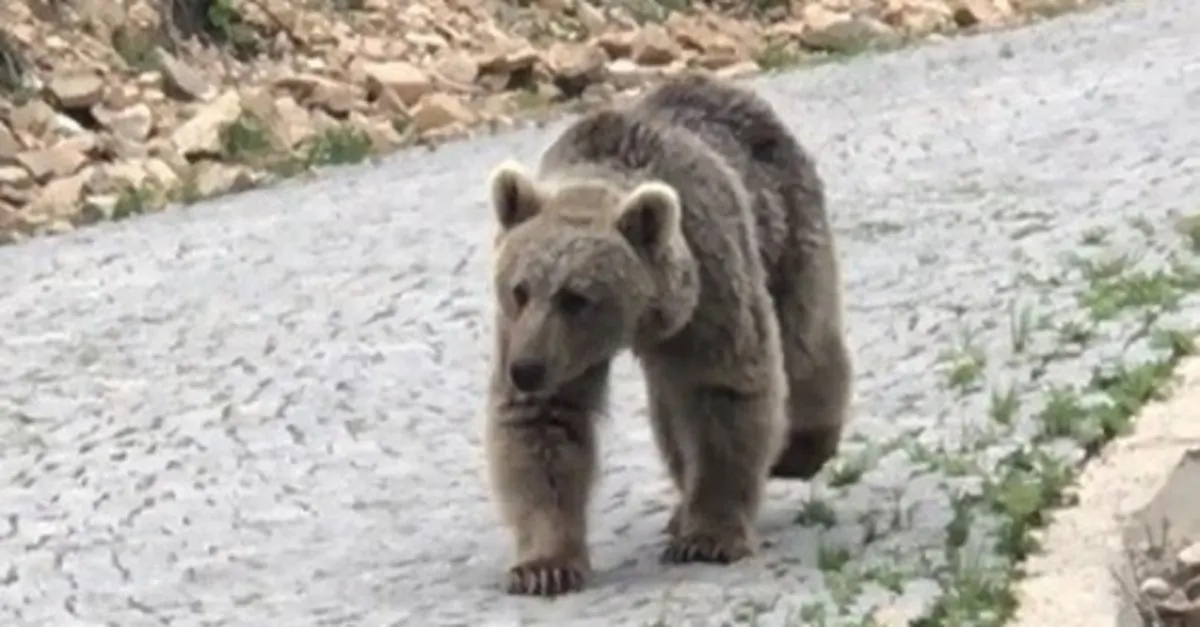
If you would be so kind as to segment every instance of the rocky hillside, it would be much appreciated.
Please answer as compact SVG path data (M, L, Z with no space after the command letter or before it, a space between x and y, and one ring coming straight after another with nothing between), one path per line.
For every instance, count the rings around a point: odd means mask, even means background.
M971 29L1002 27L1073 8L1085 0L720 0L710 4L681 0L7 0L0 2L0 241L12 242L40 232L60 232L96 220L120 218L180 201L234 191L324 164L346 163L415 143L430 143L512 124L562 107L586 107L636 93L655 79L688 68L701 68L735 78L797 63Z

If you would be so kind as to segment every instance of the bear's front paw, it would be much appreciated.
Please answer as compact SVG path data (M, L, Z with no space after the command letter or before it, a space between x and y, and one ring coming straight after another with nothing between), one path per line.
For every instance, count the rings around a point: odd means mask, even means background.
M728 564L749 556L753 553L752 543L747 534L738 532L716 533L700 531L679 535L677 531L670 540L662 555L662 562L679 564L699 562L703 563Z
M581 591L586 577L585 569L572 561L550 558L543 558L526 561L518 564L509 569L506 590L508 594L528 596L555 596Z

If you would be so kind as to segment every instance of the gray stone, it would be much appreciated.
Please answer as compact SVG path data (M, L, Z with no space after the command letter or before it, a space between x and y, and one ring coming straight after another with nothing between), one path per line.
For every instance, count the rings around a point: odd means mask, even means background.
M1164 599L1170 596L1173 590L1172 586L1164 579L1157 577L1151 577L1142 582L1140 589L1143 594L1149 597L1157 599Z
M1185 548L1180 551L1177 556L1177 561L1180 568L1184 571L1190 574L1200 574L1200 542L1196 542Z

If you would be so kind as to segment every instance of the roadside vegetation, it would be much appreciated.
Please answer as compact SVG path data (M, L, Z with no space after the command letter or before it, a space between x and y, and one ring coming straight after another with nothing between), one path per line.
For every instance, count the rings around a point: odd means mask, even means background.
M1200 284L1200 219L1190 216L1167 228L1136 220L1130 227L1146 236L1140 248L1110 242L1108 231L1090 230L1054 274L1018 273L1015 301L986 328L965 328L939 354L940 369L929 384L940 386L938 397L964 413L961 430L938 426L941 439L917 429L883 442L860 436L817 482L812 498L797 511L796 524L814 530L816 558L805 562L820 571L828 597L796 607L782 598L768 603L733 602L731 625L777 624L780 606L787 608L786 624L798 627L861 627L906 624L912 627L1003 627L1017 608L1014 587L1022 576L1023 559L1040 549L1038 531L1052 520L1055 509L1073 504L1072 488L1079 471L1113 439L1127 433L1142 406L1171 392L1173 367L1196 349L1186 307L1196 305ZM888 543L922 525L915 501L898 488L893 499L872 497L862 509L846 503L864 503L863 492L876 493L882 476L907 466L914 485L935 486L949 515L940 527L938 544ZM1069 292L1071 304L1063 308L1059 297ZM672 625L669 609L658 624Z

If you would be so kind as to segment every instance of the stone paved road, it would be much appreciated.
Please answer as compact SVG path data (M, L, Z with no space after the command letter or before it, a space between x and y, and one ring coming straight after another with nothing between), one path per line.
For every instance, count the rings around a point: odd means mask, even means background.
M588 593L551 603L503 597L496 589L509 549L482 487L477 415L486 359L486 169L511 153L531 163L551 132L532 130L425 152L164 214L0 250L0 622L17 626L122 625L385 625L642 624L663 616L717 619L728 614L728 599L752 601L783 593L791 606L823 594L814 531L788 524L810 487L775 485L762 525L775 546L760 558L732 568L661 568L656 562L668 491L654 452L630 362L621 365L593 536L598 577ZM1014 32L965 40L758 81L821 158L843 244L852 340L860 366L856 429L877 438L945 418L931 364L962 322L992 318L1005 307L1014 251L1049 261L1078 230L1135 215L1188 209L1200 192L1200 5L1188 0L1133 3ZM902 552L938 546L948 513L934 477L908 491L914 524L891 541ZM849 512L870 509L897 472L886 471L838 504Z

